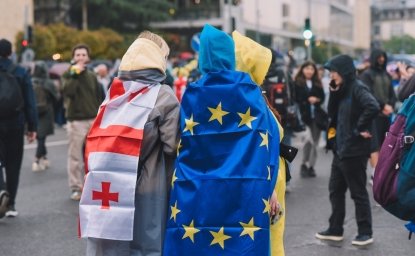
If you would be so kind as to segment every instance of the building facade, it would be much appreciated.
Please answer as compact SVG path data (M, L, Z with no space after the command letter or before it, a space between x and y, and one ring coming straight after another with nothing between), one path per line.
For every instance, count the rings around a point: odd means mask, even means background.
M61 22L69 25L70 20L69 16L70 4L70 0L34 0L34 17L36 24L40 24L45 25L53 23L57 23Z
M17 33L20 32L25 31L25 27L28 25L33 25L34 18L33 15L33 0L18 0L20 1L12 0L0 0L0 10L2 10L2 14L0 16L0 38L4 38L12 42L14 47L16 42L15 43Z
M338 45L345 51L351 52L355 49L370 49L370 0L247 0L176 0L176 9L171 12L172 16L171 20L164 22L150 23L153 28L171 31L180 31L185 34L198 32L206 22L223 29L226 33L236 29L267 46L287 52L297 46L304 46L304 40L302 35L306 18L310 19L311 27L316 40Z
M400 37L404 35L409 35L415 38L415 1L411 0L374 0L372 8L372 40L375 44L383 41L391 39L393 37Z

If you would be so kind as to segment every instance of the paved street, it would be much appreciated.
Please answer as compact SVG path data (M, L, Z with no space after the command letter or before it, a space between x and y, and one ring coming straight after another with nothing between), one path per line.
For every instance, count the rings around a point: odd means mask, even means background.
M52 144L48 147L52 168L44 172L36 173L31 172L31 165L34 155L34 146L30 145L26 147L16 208L19 212L19 216L13 219L9 218L0 219L0 256L15 256L84 255L85 249L85 241L77 238L77 218L78 204L69 199L69 190L67 185L66 162L66 135L64 129L57 129L56 134L47 140ZM302 156L298 156L293 166L292 192L287 195L287 218L285 248L287 256L311 256L315 255L328 256L384 256L407 256L415 254L415 240L407 241L408 233L403 226L404 222L398 220L373 204L374 238L376 243L365 249L358 249L351 245L351 241L356 234L356 227L354 215L354 207L348 195L348 203L345 227L345 241L337 244L323 243L314 238L314 233L327 227L327 221L330 212L330 208L327 191L331 153L327 154L320 150L320 157L316 167L317 177L313 179L301 179L297 170Z

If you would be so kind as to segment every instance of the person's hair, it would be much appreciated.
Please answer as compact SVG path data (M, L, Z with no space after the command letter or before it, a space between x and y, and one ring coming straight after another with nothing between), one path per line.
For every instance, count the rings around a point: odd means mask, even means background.
M0 42L0 56L6 58L11 55L12 51L12 46L11 42L5 39L1 39Z
M166 57L168 56L170 51L169 47L163 38L158 35L146 30L145 30L138 35L138 38L144 38L149 40L153 42L158 45L165 56Z
M309 66L312 66L314 70L314 73L311 79L313 85L315 85L322 88L322 84L320 79L318 73L317 67L315 63L311 61L307 61L303 63L297 73L294 80L295 80L296 84L305 86L306 84L306 79L303 72L304 69Z
M74 46L72 50L72 57L74 57L75 51L79 49L85 49L87 52L89 58L90 56L90 48L85 44L78 44Z
M281 116L277 110L273 107L271 105L268 99L264 93L262 93L262 95L266 103L266 104L271 111L277 119L280 124L281 124L282 119Z

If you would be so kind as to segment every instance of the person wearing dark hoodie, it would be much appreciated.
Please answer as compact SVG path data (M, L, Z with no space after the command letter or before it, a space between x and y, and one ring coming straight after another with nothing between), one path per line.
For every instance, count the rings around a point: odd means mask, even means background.
M349 189L356 208L355 212L358 229L358 234L352 242L353 245L360 246L367 245L373 242L372 233L372 221L370 203L366 183L366 166L370 153L371 123L378 113L380 108L378 103L367 87L356 79L356 72L352 58L347 55L339 55L331 59L324 67L330 71L330 95L328 109L330 120L328 132L328 148L332 149L334 155L332 163L329 184L329 190L332 212L329 221L329 226L327 230L316 233L315 237L322 240L343 241L343 227L345 216L345 192Z
M384 140L386 132L387 132L391 123L390 117L393 113L394 106L397 99L392 84L392 79L386 70L387 60L387 56L385 52L378 49L376 49L371 52L370 59L370 68L363 72L360 77L361 81L370 88L370 90L380 105L380 110L372 125L372 138L370 162L371 170L370 172L372 176L371 179L372 180L375 167L378 161L379 150Z
M38 115L37 148L35 156L35 160L32 165L32 172L41 171L49 168L50 163L47 157L46 137L54 133L54 106L58 98L57 92L53 83L49 78L47 64L43 61L36 61L34 67L32 79L32 82L36 98L36 103Z

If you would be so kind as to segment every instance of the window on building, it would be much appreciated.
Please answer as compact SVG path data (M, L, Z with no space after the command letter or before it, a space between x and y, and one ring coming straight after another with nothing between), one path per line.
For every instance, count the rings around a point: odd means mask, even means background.
M289 5L285 3L282 5L282 16L284 17L288 17L289 15Z
M378 24L374 25L374 35L380 35L380 26L381 25Z
M402 24L398 23L394 24L392 24L391 27L391 34L392 36L396 36L398 37L403 35L403 28Z

